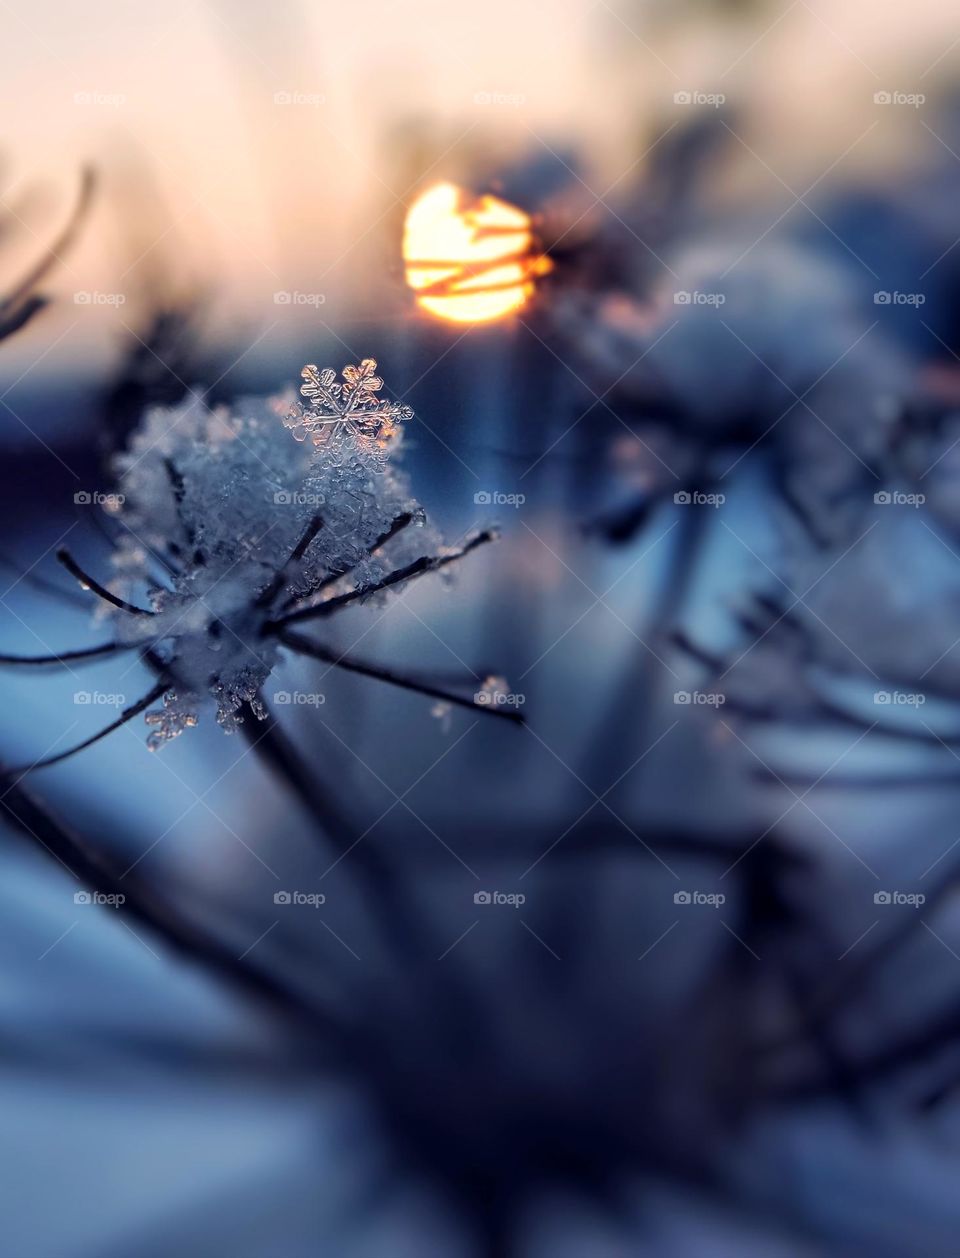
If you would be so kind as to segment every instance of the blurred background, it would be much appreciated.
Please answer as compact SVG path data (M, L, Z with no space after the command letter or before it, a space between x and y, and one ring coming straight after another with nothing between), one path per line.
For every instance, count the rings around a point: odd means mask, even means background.
M248 398L297 387L301 367L378 361L387 395L414 407L398 460L412 492L451 545L496 524L500 542L328 623L318 641L432 679L500 676L524 727L288 655L265 686L290 752L335 806L342 858L316 809L246 737L220 731L212 712L155 756L139 716L72 758L23 774L23 767L95 733L151 688L150 670L125 656L61 670L1 668L3 1106L6 1113L3 1250L22 1258L232 1254L242 1258L388 1258L946 1255L956 1252L960 1058L960 826L960 321L960 24L941 0L881 11L858 0L606 0L531 4L88 3L10 2L0 12L0 451L0 653L36 655L103 643L111 625L55 561L62 545L105 581L118 537L102 497L118 491L116 461L150 409L196 395L244 414ZM358 875L358 851L375 851L385 873L374 896Z

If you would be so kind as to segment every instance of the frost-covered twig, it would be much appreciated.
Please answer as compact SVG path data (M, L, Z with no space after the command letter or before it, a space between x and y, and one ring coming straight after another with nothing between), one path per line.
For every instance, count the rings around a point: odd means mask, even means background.
M427 573L435 572L459 560L480 546L496 540L498 535L496 530L487 529L477 534L461 547L439 556L422 556L402 568L390 573L377 583L368 587L351 591L314 605L296 610L278 620L269 622L267 631L281 633L287 626L307 620L327 617L358 600L383 591Z

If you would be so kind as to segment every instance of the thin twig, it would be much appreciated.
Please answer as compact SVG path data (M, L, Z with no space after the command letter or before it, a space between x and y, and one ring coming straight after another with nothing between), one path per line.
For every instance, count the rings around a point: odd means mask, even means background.
M495 530L484 530L456 551L440 556L422 556L408 565L391 573L375 584L343 594L317 605L297 610L276 620L268 621L264 629L265 633L276 633L295 623L310 619L325 618L356 601L427 573L434 572L460 559L481 545L494 541L498 536Z
M84 587L97 594L100 598L121 610L137 615L151 616L156 614L151 610L139 607L121 599L103 586L81 568L65 548L60 548L57 552L57 559L79 582Z
M287 581L290 571L302 558L310 544L316 536L323 524L322 518L318 513L310 521L293 551L285 563L274 575L271 581L258 596L255 606L260 609L269 606Z
M64 229L35 265L0 303L0 313L5 314L26 298L41 280L62 260L61 255L73 242L91 203L95 182L94 172L87 167L82 174L80 190L73 210Z
M350 563L330 573L308 594L295 594L290 596L280 608L284 613L306 598L311 598L337 582L356 568L357 563ZM395 518L390 525L367 549L367 556L371 557L379 549L412 523L415 517L412 513L403 513Z
M0 654L0 665L9 666L25 665L30 666L60 665L67 666L135 648L135 644L113 643L105 643L95 647L68 651L57 654L38 656L23 656Z
M95 734L65 751L29 764L8 770L10 774L22 776L36 769L48 767L72 756L101 740L133 719L163 695L170 683L164 679L156 685L142 698L122 711L121 716Z
M479 704L475 699L464 697L409 676L345 655L292 631L284 631L278 635L281 643L296 652L319 660L332 666L385 682L440 701L464 707L478 713L498 717L522 725L525 718L520 712L492 704Z
M149 890L139 883L135 873L126 873L103 851L88 844L46 810L22 785L6 781L17 771L1 769L0 778L5 783L0 796L0 809L25 836L54 859L84 886L105 895L119 897L115 912L147 927L190 962L201 965L247 993L268 1001L278 1011L335 1041L342 1030L312 1001L285 982L281 974L258 966L254 957L238 958L234 947L209 935L154 895L152 883Z
M20 564L5 553L0 552L0 566L15 574L17 578L15 585L22 583L55 597L64 603L76 608L88 608L87 600L73 588L65 588L32 571L24 571Z

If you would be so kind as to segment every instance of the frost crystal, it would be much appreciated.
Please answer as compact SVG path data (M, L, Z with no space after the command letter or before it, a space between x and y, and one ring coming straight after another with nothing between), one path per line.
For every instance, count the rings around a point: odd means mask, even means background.
M412 418L413 412L409 406L377 397L384 381L376 374L377 362L368 357L357 366L346 366L342 372L342 383L337 382L336 374L330 367L320 370L314 365L306 365L301 372L304 382L299 392L310 401L306 406L298 404L284 421L298 440L303 441L309 433L314 446L324 446L334 458L358 456L367 459L375 470L383 471L389 446L401 422Z

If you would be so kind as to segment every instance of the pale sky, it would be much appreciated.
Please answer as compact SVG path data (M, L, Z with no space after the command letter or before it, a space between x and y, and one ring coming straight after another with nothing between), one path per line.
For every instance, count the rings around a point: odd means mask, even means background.
M168 271L172 255L187 272L209 279L228 307L267 313L276 290L324 291L331 313L391 264L404 207L427 167L450 148L431 173L443 177L457 158L495 144L511 152L578 151L589 187L598 194L625 173L676 118L675 91L719 92L748 108L741 181L765 196L774 177L810 182L844 154L839 173L854 174L889 159L899 131L906 146L929 142L908 112L867 134L877 115L871 99L877 89L936 92L957 66L958 50L949 46L955 6L943 0L917 0L909 6L878 6L874 0L814 0L761 6L735 24L712 17L712 6L679 0L489 0L468 4L439 0L333 3L155 0L7 0L0 12L0 80L4 85L0 140L17 180L46 180L54 199L20 234L21 257L47 237L66 208L75 172L84 159L96 162L105 180L94 218L57 284L58 290L122 291L138 282L137 258ZM14 347L29 356L33 330ZM4 255L1 277L18 268ZM16 206L18 193L7 188L3 200Z

